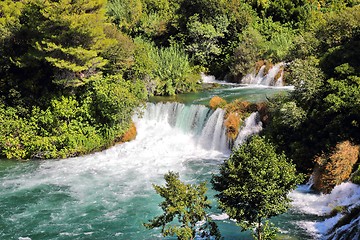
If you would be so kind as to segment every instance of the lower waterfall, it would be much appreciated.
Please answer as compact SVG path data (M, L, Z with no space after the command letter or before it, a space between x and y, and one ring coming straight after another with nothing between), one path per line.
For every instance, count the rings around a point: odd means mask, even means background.
M138 239L142 240L163 239L159 229L147 230L142 224L162 213L158 205L163 200L154 191L152 184L164 184L163 175L169 171L178 172L182 181L190 183L208 182L208 194L213 206L209 213L217 223L224 239L250 239L250 233L240 231L239 227L216 207L215 193L209 183L212 175L218 173L218 167L230 154L224 128L223 119L224 112L220 109L214 111L202 105L187 105L176 103L148 103L143 115L133 118L138 132L135 140L89 155L61 160L50 160L21 162L4 160L0 162L0 204L1 208L0 227L0 239L53 239L57 240L78 239ZM291 215L287 218L280 215L279 224L282 231L303 239L311 239L305 229L298 228ZM243 132L257 122L256 114L249 117L241 131ZM298 198L308 197L299 193ZM301 216L306 219L307 215Z

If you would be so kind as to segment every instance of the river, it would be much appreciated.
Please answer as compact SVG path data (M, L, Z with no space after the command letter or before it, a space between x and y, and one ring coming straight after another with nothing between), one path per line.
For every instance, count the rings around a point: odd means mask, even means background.
M149 103L142 117L133 117L139 133L134 141L115 146L104 151L84 156L61 160L29 161L25 162L0 160L0 239L60 239L162 239L159 229L147 230L142 224L162 212L158 205L162 200L153 189L152 184L164 184L163 175L170 170L180 173L180 179L188 183L197 183L210 180L212 175L218 173L218 165L230 155L224 135L221 111L212 111L199 103L210 96L220 93L220 90L211 90L200 97L196 97L202 101L192 100L182 101L188 104L170 103ZM308 230L309 222L322 219L318 215L304 211L308 206L300 206L312 193L306 190L306 186L302 186L291 194L295 200L295 204L289 212L271 220L280 228L284 239L312 239L317 237L313 229ZM218 224L222 235L225 239L251 239L249 232L243 232L216 207L215 193L208 183L208 194L213 206L209 213ZM249 94L263 99L266 94L282 91L278 89L232 87L221 92L233 96L243 95L246 100L254 100L251 96L242 93L253 92Z

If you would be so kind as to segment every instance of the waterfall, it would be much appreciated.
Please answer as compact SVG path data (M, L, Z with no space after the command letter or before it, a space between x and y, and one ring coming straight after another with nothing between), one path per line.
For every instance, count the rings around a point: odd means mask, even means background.
M309 179L307 183L306 184L307 188L308 186L308 191L310 191L314 183L314 175L312 174Z
M276 86L280 87L283 86L283 72L281 68L284 64L285 63L281 62L275 65L271 68L270 69L267 74L265 74L265 70L266 66L265 65L261 66L261 67L258 73L251 73L246 75L241 81L241 83L246 84L256 85L267 86ZM280 75L277 80L275 78L278 73L281 71Z
M260 120L260 116L258 112L254 112L246 119L244 124L240 129L239 133L234 143L234 147L235 147L242 144L251 136L258 133L262 130L262 123Z
M334 227L344 215L344 213L339 213L335 216L331 217L329 215L334 208L338 206L344 206L348 213L353 210L360 207L360 186L349 182L343 183L335 187L330 194L317 194L310 192L308 185L302 185L296 190L290 193L289 196L292 200L292 209L297 212L319 216L328 217L324 220L318 221L299 221L298 225L311 233L315 238L326 239L360 239L355 237L356 234L359 235L360 225L360 217L358 212L357 216L347 223L337 229L333 229Z
M224 110L220 109L213 111L202 105L192 105L188 106L180 103L148 103L142 119L148 122L154 121L158 124L169 125L176 130L179 130L186 134L192 135L195 140L197 145L207 150L215 150L221 152L227 152L229 150L224 123Z
M203 73L201 73L201 78L203 83L218 83L221 81L216 80L215 76L211 75L206 75Z
M226 130L224 124L224 117L225 111L219 108L215 110L215 111L210 117L205 126L201 134L200 141L200 142L205 149L216 149L221 151L225 151L228 147L226 135Z
M224 118L225 112L223 109L219 108L213 111L202 105L192 105L188 106L180 103L148 103L142 119L148 122L155 121L159 124L168 124L175 129L179 130L184 133L192 135L196 140L197 145L207 150L215 150L221 152L229 152L229 142L226 135L226 128L224 124ZM239 133L234 142L234 147L243 144L249 136L259 133L262 129L262 123L260 120L260 116L258 112L254 112L247 118L246 118L244 123L240 128Z

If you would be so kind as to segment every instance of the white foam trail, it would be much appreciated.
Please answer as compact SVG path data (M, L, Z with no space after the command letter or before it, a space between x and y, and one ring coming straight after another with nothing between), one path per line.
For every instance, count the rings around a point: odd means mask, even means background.
M220 221L229 219L229 217L226 213L222 213L220 214L211 214L210 217L213 221L214 220Z

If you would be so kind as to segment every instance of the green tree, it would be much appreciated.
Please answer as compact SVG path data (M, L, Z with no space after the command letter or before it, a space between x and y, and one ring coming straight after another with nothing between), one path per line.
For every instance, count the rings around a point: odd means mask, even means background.
M0 22L0 31L4 33L0 42L0 74L1 94L6 96L8 92L13 92L21 98L27 97L28 103L40 102L39 98L51 97L51 94L69 86L78 86L84 84L91 76L100 75L103 69L109 62L102 53L106 51L119 40L115 37L108 37L105 30L108 25L105 13L105 0L87 0L79 1L61 0L57 1L51 0L25 0L23 5L19 4L11 4L13 12L3 7ZM48 100L41 99L44 103Z
M108 14L112 17L113 22L116 23L119 28L125 32L130 33L131 33L136 25L139 21L142 15L143 5L141 0L109 0L107 6L107 10Z
M215 190L220 192L216 195L220 208L226 212L230 218L237 220L238 224L245 230L251 229L254 225L256 228L256 235L258 239L269 239L264 237L274 229L265 224L263 228L263 221L268 218L278 215L287 211L290 200L287 195L292 190L300 183L302 178L296 174L296 169L286 158L284 154L277 154L273 145L263 137L255 136L245 144L234 150L230 158L223 163L220 167L220 174L212 177L212 183Z
M250 28L243 32L241 37L241 41L238 46L234 49L234 53L232 59L232 63L230 67L230 71L234 81L236 82L240 82L243 76L249 73L254 67L255 63L261 56L265 51L265 41L262 35L255 29Z
M161 227L162 236L172 236L176 235L179 239L194 239L196 232L196 224L205 219L209 224L209 219L206 214L205 210L210 208L210 202L205 195L207 190L206 186L206 182L203 182L198 185L186 184L180 181L179 174L171 171L164 175L166 182L165 186L153 185L156 192L165 199L159 206L161 207L164 212L163 214L144 224L145 227L151 229ZM209 233L219 239L219 234L215 223L211 222L209 225L210 231ZM203 234L207 234L204 231Z
M221 49L219 46L219 38L224 37L224 34L229 23L228 19L225 17L217 17L219 18L216 25L202 23L199 21L199 17L196 13L195 15L189 18L189 22L187 24L189 44L186 49L191 55L197 64L200 64L207 67L212 59L217 56L221 54Z

